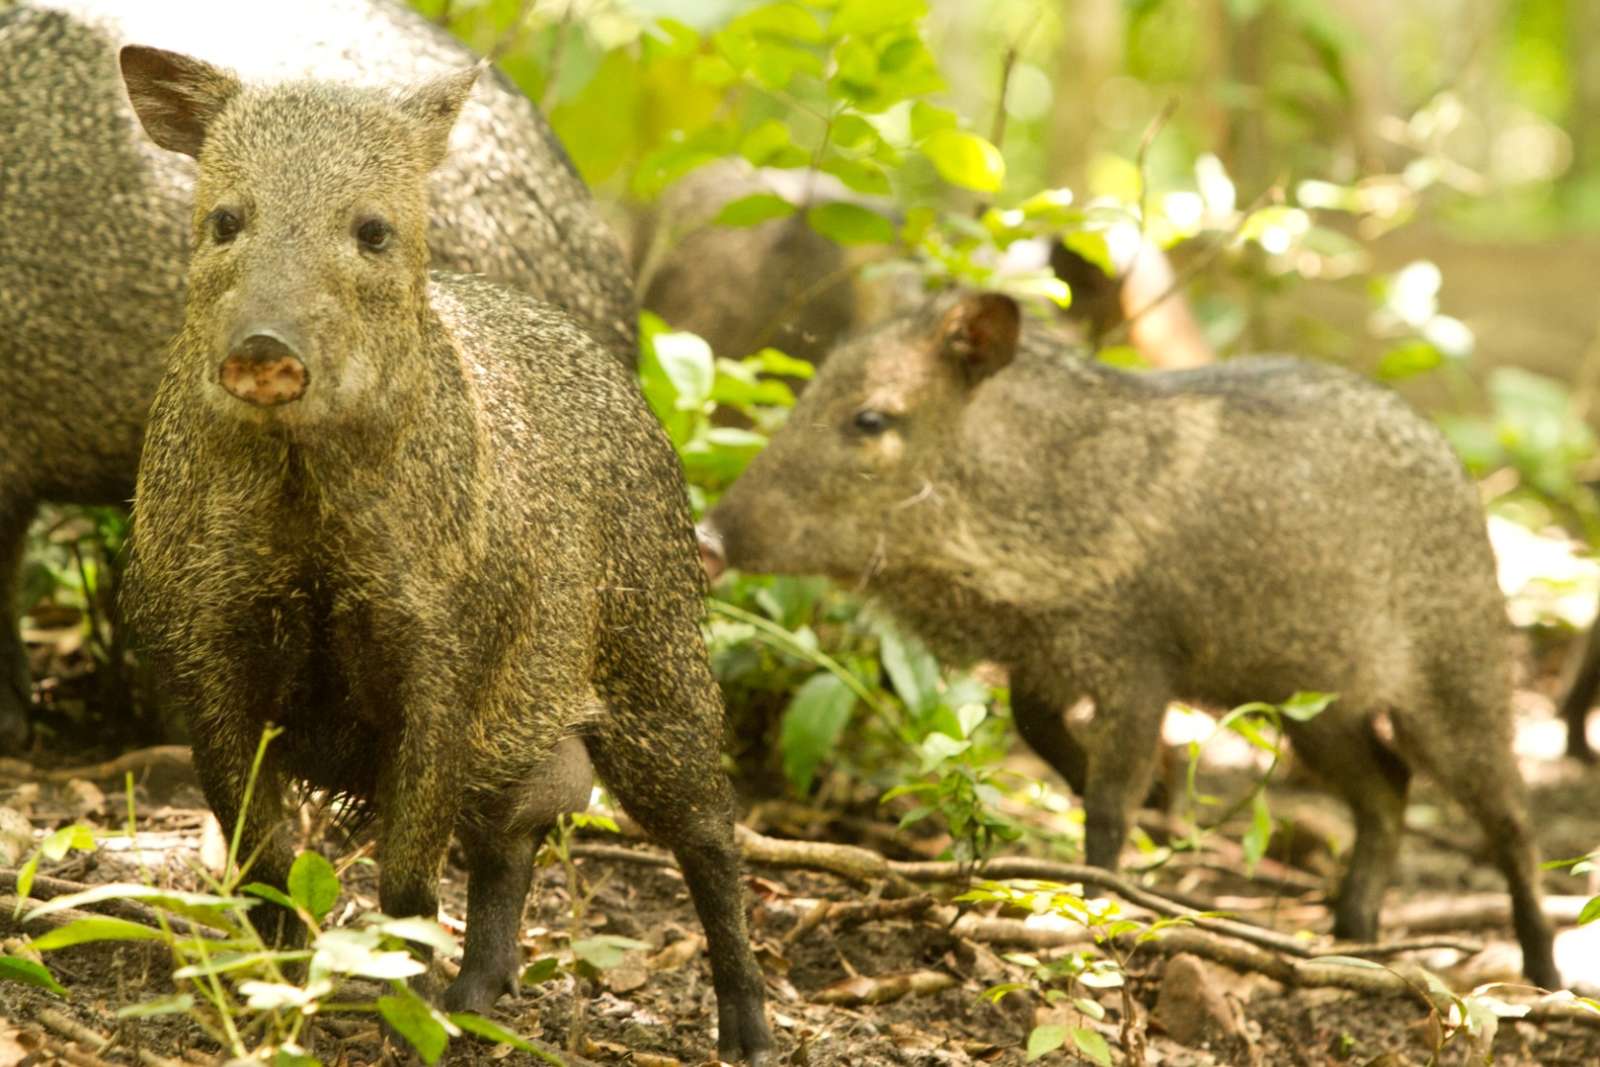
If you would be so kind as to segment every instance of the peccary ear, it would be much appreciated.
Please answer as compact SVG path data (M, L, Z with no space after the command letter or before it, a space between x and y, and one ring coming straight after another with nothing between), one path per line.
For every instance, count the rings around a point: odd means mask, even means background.
M487 61L483 61L469 69L432 79L408 91L400 101L401 108L418 123L418 135L424 163L430 170L443 161L447 152L450 135L460 110Z
M969 380L974 383L1008 365L1015 355L1020 333L1020 308L1011 297L995 292L966 294L945 313L938 330L944 356L961 365Z
M130 100L148 136L163 148L197 157L205 139L207 128L240 90L240 81L229 71L182 54L145 46L127 45L119 53L120 68Z

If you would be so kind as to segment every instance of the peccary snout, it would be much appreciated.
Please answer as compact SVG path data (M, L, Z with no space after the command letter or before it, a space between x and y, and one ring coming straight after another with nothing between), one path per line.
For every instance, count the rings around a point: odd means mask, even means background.
M309 379L306 364L278 332L269 329L253 330L241 340L229 346L229 353L219 367L219 383L230 394L240 400L262 407L272 407L292 402L304 395Z

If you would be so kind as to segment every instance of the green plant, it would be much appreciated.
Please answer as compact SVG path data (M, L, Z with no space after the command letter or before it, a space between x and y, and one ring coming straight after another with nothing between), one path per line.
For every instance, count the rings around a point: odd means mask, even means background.
M467 1033L512 1046L557 1064L561 1061L495 1023L471 1013L441 1013L406 984L429 968L411 949L414 945L446 958L460 953L456 940L434 920L367 913L346 927L327 921L342 889L333 865L317 852L302 852L295 858L285 890L246 880L252 857L238 857L239 829L235 827L222 877L195 869L208 890L189 892L136 883L112 883L52 899L29 910L24 922L107 901L131 902L152 911L155 925L107 916L76 919L28 941L32 956L92 942L152 942L170 954L175 993L117 1009L119 1019L183 1014L232 1057L269 1058L282 1067L313 1067L320 1063L302 1046L308 1024L319 1014L354 1012L379 1016L430 1065L438 1061L450 1039ZM49 836L19 872L19 910L29 891L40 859L60 858L69 849L93 851L93 831L78 824ZM260 934L250 915L264 903L289 911L308 932L304 948L278 948ZM0 956L0 977L35 985L64 996L68 994L37 958ZM388 991L371 998L342 999L348 978L382 982ZM252 786L266 748L276 731L264 730L252 772Z
M1098 952L1069 952L1049 960L1021 952L1005 958L1029 968L1028 981L996 984L985 991L984 997L995 1002L1012 993L1033 989L1048 1004L1069 1004L1082 1020L1098 1022L1105 1018L1104 1006L1083 991L1117 989L1120 1000L1119 1043L1130 1064L1142 1063L1146 1032L1127 982L1128 966L1140 947L1159 937L1164 929L1190 923L1188 918L1169 918L1147 923L1126 917L1116 900L1086 896L1082 887L1049 882L1019 880L1007 882L980 882L956 900L963 902L996 904L1034 914L1052 914L1084 928L1092 936ZM1097 1064L1108 1065L1112 1062L1108 1044L1098 1031L1082 1022L1078 1025L1046 1024L1033 1028L1027 1039L1027 1058L1030 1062L1071 1042L1079 1052Z

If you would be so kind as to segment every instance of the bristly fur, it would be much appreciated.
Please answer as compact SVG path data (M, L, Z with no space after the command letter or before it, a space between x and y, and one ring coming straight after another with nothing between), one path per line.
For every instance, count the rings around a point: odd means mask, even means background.
M260 877L280 882L292 861L282 799L294 781L350 798L377 818L381 909L392 916L437 914L437 883L453 830L460 834L469 871L466 958L443 1000L449 1010L487 1011L520 975L518 932L537 838L559 812L586 805L591 766L639 824L674 850L708 937L723 1058L771 1064L762 979L745 931L730 789L720 767L722 705L700 632L703 583L679 461L624 363L562 310L478 278L427 270L425 178L438 159L474 73L438 78L402 95L312 81L253 87L170 53L127 47L120 56L130 98L151 136L200 147L185 315L152 407L139 472L122 605L187 714L197 773L219 821L234 823L262 726L277 723L243 827L246 848L261 844ZM284 406L257 407L222 388L217 368L266 330L305 370L305 393ZM225 210L238 224L224 235L207 222ZM377 219L386 237L376 249L361 234Z
M470 67L477 57L406 4L389 0L231 0L221 19L212 0L47 0L47 6L25 3L0 10L0 345L0 751L22 738L31 687L12 609L25 531L40 500L119 505L131 498L145 416L159 380L166 345L180 327L194 162L151 145L140 130L118 76L116 48L128 41L176 48L268 78L308 76L391 83ZM523 94L496 72L482 77L453 135L454 150L430 181L433 209L426 236L435 266L493 278L563 307L629 366L635 359L635 301L626 259L544 120Z

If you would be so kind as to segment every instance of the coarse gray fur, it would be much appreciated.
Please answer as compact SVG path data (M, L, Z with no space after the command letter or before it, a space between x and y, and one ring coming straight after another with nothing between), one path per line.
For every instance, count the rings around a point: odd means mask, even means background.
M122 504L131 496L145 414L159 380L165 346L180 326L194 161L151 145L140 131L117 73L116 48L126 40L179 49L271 79L305 75L390 84L466 67L476 59L466 48L403 4L380 0L235 0L222 9L210 0L50 0L0 9L0 748L22 741L31 686L14 620L16 580L26 529L40 501ZM426 238L436 267L488 276L564 307L630 366L635 362L635 303L624 256L538 110L498 73L480 80L453 135L451 155L430 180L434 206Z
M1410 769L1428 770L1483 828L1496 863L1508 879L1527 975L1545 987L1559 984L1511 738L1508 626L1476 490L1443 437L1391 392L1333 367L1282 358L1242 359L1203 369L1132 375L1075 356L1020 320L1008 297L972 293L942 296L831 353L781 430L707 518L706 551L748 572L819 573L866 587L948 657L996 659L1010 669L1013 714L1022 735L1085 798L1087 859L1101 867L1117 865L1131 804L1144 797L1156 759L1162 715L1173 698L1224 708L1316 690L1339 694L1319 718L1288 725L1296 752L1352 805L1358 833L1334 916L1338 936L1371 940L1400 843ZM1082 740L1067 729L1062 713L1085 694L1095 701L1094 721Z
M453 827L463 839L469 872L466 960L443 999L450 1008L482 1011L518 983L520 922L537 840L555 813L584 796L588 761L632 816L675 852L708 936L723 1058L770 1062L762 979L746 937L730 789L718 763L723 709L699 630L703 587L681 471L669 442L621 361L562 311L482 279L427 271L425 176L438 164L474 72L447 76L399 94L311 81L253 88L208 63L151 48L121 52L129 92L152 139L200 158L185 316L151 410L139 475L123 607L187 714L201 786L223 826L234 823L262 725L280 724L248 812L242 848L265 847L256 872L281 884L291 859L282 798L293 781L356 797L377 815L381 908L390 915L435 915L438 879ZM257 349L269 337L275 361L301 364L302 395L272 407L244 401L223 387L218 369Z

